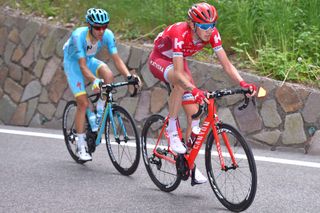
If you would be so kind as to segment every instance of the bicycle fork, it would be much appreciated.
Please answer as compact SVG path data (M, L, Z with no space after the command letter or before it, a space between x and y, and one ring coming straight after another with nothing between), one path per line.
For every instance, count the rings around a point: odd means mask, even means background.
M232 162L232 166L226 166L225 163L221 148L220 138L219 138L217 126L214 124L213 123L212 128L213 132L217 150L221 166L221 170L226 171L227 171L230 169L235 169L239 166L238 165L229 142L228 136L227 136L226 132L222 131L221 130L222 139L226 146L230 157L231 157Z
M114 135L116 142L120 144L120 138L115 125L115 120L114 120L115 118L116 116L116 118L118 121L122 131L123 131L124 136L124 140L126 143L129 139L129 137L128 137L126 129L124 125L123 121L119 112L116 112L114 118L112 111L112 107L109 107L109 110L110 120L114 134Z

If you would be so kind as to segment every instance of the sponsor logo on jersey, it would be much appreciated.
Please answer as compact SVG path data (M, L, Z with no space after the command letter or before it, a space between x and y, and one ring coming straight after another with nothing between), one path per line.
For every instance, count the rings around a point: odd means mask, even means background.
M150 60L150 65L154 66L154 67L162 72L164 71L164 68L160 65L158 64L154 61Z
M178 38L175 38L174 41L174 49L182 49L182 45L184 44L184 41L180 41L179 43Z

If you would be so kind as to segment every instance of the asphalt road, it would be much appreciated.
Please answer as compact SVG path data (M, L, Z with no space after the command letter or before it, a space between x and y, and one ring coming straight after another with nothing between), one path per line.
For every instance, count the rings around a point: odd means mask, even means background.
M189 180L183 183L174 191L170 193L161 192L150 179L141 160L138 170L130 177L121 176L111 163L104 144L98 147L93 157L93 161L82 165L76 164L69 155L65 146L61 131L43 129L21 128L0 125L0 212L134 212L166 212L228 212L218 201L212 191L209 183L192 187ZM258 171L258 189L254 202L246 212L259 213L282 213L286 212L295 213L320 213L320 156L305 155L300 151L289 150L273 151L255 148L253 151L255 155ZM204 159L201 155L196 165L204 172ZM35 136L34 132L49 134L44 137ZM22 131L8 133L8 129Z

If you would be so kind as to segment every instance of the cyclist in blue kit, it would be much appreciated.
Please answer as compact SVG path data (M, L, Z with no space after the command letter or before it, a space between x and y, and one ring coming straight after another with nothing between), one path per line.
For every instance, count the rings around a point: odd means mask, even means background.
M79 155L79 159L85 161L92 160L91 156L88 152L84 126L86 119L85 115L91 112L89 108L89 102L85 88L85 78L92 83L92 90L98 91L100 82L110 83L113 82L113 73L105 63L95 58L95 56L103 46L106 46L109 53L118 71L129 81L141 81L137 76L132 76L124 63L118 54L114 35L111 30L108 29L109 19L108 13L103 9L91 8L87 10L86 17L87 26L78 28L73 31L70 37L64 45L64 69L68 82L70 88L75 97L77 104L77 108L75 122L75 126L77 134L77 154ZM104 106L103 100L99 100L99 104Z

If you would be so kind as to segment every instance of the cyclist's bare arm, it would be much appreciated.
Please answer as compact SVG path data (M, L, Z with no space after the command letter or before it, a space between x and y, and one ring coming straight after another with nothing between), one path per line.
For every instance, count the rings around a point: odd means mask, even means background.
M176 84L180 85L183 89L190 91L192 91L193 87L194 89L195 87L186 76L185 74L184 67L183 57L173 57L174 73L173 83Z
M225 51L223 50L225 49L222 49L217 52L216 53L217 56L219 61L223 67L225 71L235 82L239 83L244 80L243 79L240 75L238 71L232 64L227 56ZM256 92L257 91L253 91L253 93L249 96L254 96Z
M91 82L93 82L96 78L91 72L87 66L86 63L86 59L84 58L80 58L79 61L80 68L82 73L85 78Z
M120 57L118 53L114 53L116 54L112 54L111 56L117 69L123 76L127 77L131 75L129 71L124 63Z
M223 67L225 71L235 82L239 83L244 80L242 78L240 75L237 70L231 63L227 56L225 51L223 50L225 49L222 49L217 52L216 53L217 56L219 61Z

